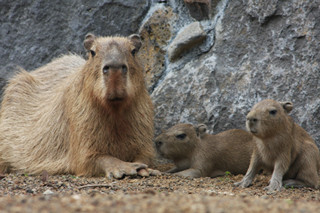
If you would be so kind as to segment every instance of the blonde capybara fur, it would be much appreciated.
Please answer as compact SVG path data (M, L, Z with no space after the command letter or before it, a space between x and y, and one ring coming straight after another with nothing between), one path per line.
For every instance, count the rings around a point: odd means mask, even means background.
M206 133L207 126L203 124L196 126L189 124L177 124L161 134L155 140L155 145L160 155L165 158L170 159L175 163L176 167L167 172L174 173L180 176L197 178L195 177L215 177L223 175L228 171L234 174L244 174L248 168L252 151L253 142L252 141L252 135L246 131L237 129L230 130L214 135Z
M247 115L246 127L252 134L254 139L255 145L248 171L242 180L234 185L236 186L247 187L251 185L255 175L261 168L272 171L272 175L269 186L264 189L271 191L280 191L283 185L287 187L317 187L319 178L318 174L320 158L319 151L314 141L302 127L295 123L288 113L292 110L293 106L291 102L279 102L268 99L257 103Z
M96 37L89 33L85 38L84 45L89 54L88 61L77 55L66 55L54 60L50 63L29 73L22 71L10 81L5 91L1 108L0 127L0 172L24 171L34 175L44 170L51 174L69 173L77 175L92 176L104 174L108 177L120 178L126 175L138 175L147 176L155 170L148 169L147 165L151 162L154 155L152 140L153 136L153 106L145 86L143 70L135 54L141 46L141 41L139 35L132 35L128 37Z

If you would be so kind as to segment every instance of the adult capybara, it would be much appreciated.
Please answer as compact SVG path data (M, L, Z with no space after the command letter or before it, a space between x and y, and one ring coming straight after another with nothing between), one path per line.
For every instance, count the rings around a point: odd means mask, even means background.
M153 135L153 106L145 86L143 69L139 64L136 54L142 44L139 35L132 35L128 37L96 37L89 33L85 38L84 45L90 56L87 61L77 55L66 55L54 60L50 63L29 73L22 71L11 80L5 90L1 109L0 126L0 172L7 172L11 170L21 170L33 174L39 173L45 169L49 174L69 173L77 175L93 176L104 174L109 177L121 178L125 175L139 175L146 176L156 171L146 168L154 156L152 141Z
M252 152L252 148L253 144L252 139L252 135L244 130L234 129L226 131L213 135L206 133L207 126L203 124L196 126L189 124L177 124L161 134L155 140L155 145L161 156L174 161L176 168L167 171L185 177L214 177L224 175L227 170L233 174L244 174L247 170L249 165Z
M296 124L288 114L293 108L292 102L279 102L268 99L257 103L247 115L246 128L252 133L255 144L249 168L242 181L235 183L236 186L248 187L252 182L256 173L262 168L273 171L269 186L264 189L271 191L281 191L282 185L289 187L300 187L307 186L317 188L319 178L318 176L320 157L319 151L314 141L303 128Z

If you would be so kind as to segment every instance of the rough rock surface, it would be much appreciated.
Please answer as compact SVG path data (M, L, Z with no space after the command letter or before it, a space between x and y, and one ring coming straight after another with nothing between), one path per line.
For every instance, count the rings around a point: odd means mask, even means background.
M142 39L142 46L138 54L141 59L141 63L144 64L144 68L146 73L146 82L148 86L149 91L152 92L155 87L157 82L164 72L166 63L165 58L167 46L171 39L172 29L171 23L176 19L176 14L173 12L171 7L168 7L163 4L159 4L150 13L150 17L147 16L146 22L142 24L139 33Z
M174 39L170 44L167 51L168 51L168 57L171 63L172 62L176 60L179 57L186 51L191 49L195 46L200 45L206 38L206 34L202 27L202 25L198 22L193 22L180 30L176 37Z
M211 4L211 0L184 0L184 1L188 8L190 12L190 15L197 20L199 20L208 19L210 14Z

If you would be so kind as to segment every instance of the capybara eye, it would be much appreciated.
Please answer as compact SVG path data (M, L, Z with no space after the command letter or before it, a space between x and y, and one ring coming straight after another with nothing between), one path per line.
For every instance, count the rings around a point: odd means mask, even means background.
M134 57L136 53L136 49L133 49L131 52L131 53Z
M122 67L122 72L125 73L127 72L127 68L124 64Z
M179 138L177 139L184 140L182 139L186 138L186 134L180 134L175 136L177 137L175 138Z
M107 74L109 70L109 66L105 66L103 69L103 73L106 74Z
M269 113L271 115L276 115L277 111L278 110L270 110Z
M95 51L91 50L90 51L90 52L93 58L96 54Z

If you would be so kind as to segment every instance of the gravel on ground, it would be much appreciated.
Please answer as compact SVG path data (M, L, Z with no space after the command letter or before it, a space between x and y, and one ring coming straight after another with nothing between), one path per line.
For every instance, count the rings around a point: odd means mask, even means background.
M200 212L235 212L239 213L246 212L320 212L320 190L311 188L291 189L284 189L279 192L268 192L264 190L271 176L258 175L251 187L245 189L233 187L233 183L241 180L244 175L227 175L215 178L183 178L173 175L166 174L146 178L136 177L129 177L119 180L112 180L102 177L88 178L69 175L59 175L49 176L45 171L40 175L32 175L17 173L13 173L0 176L0 212Z

